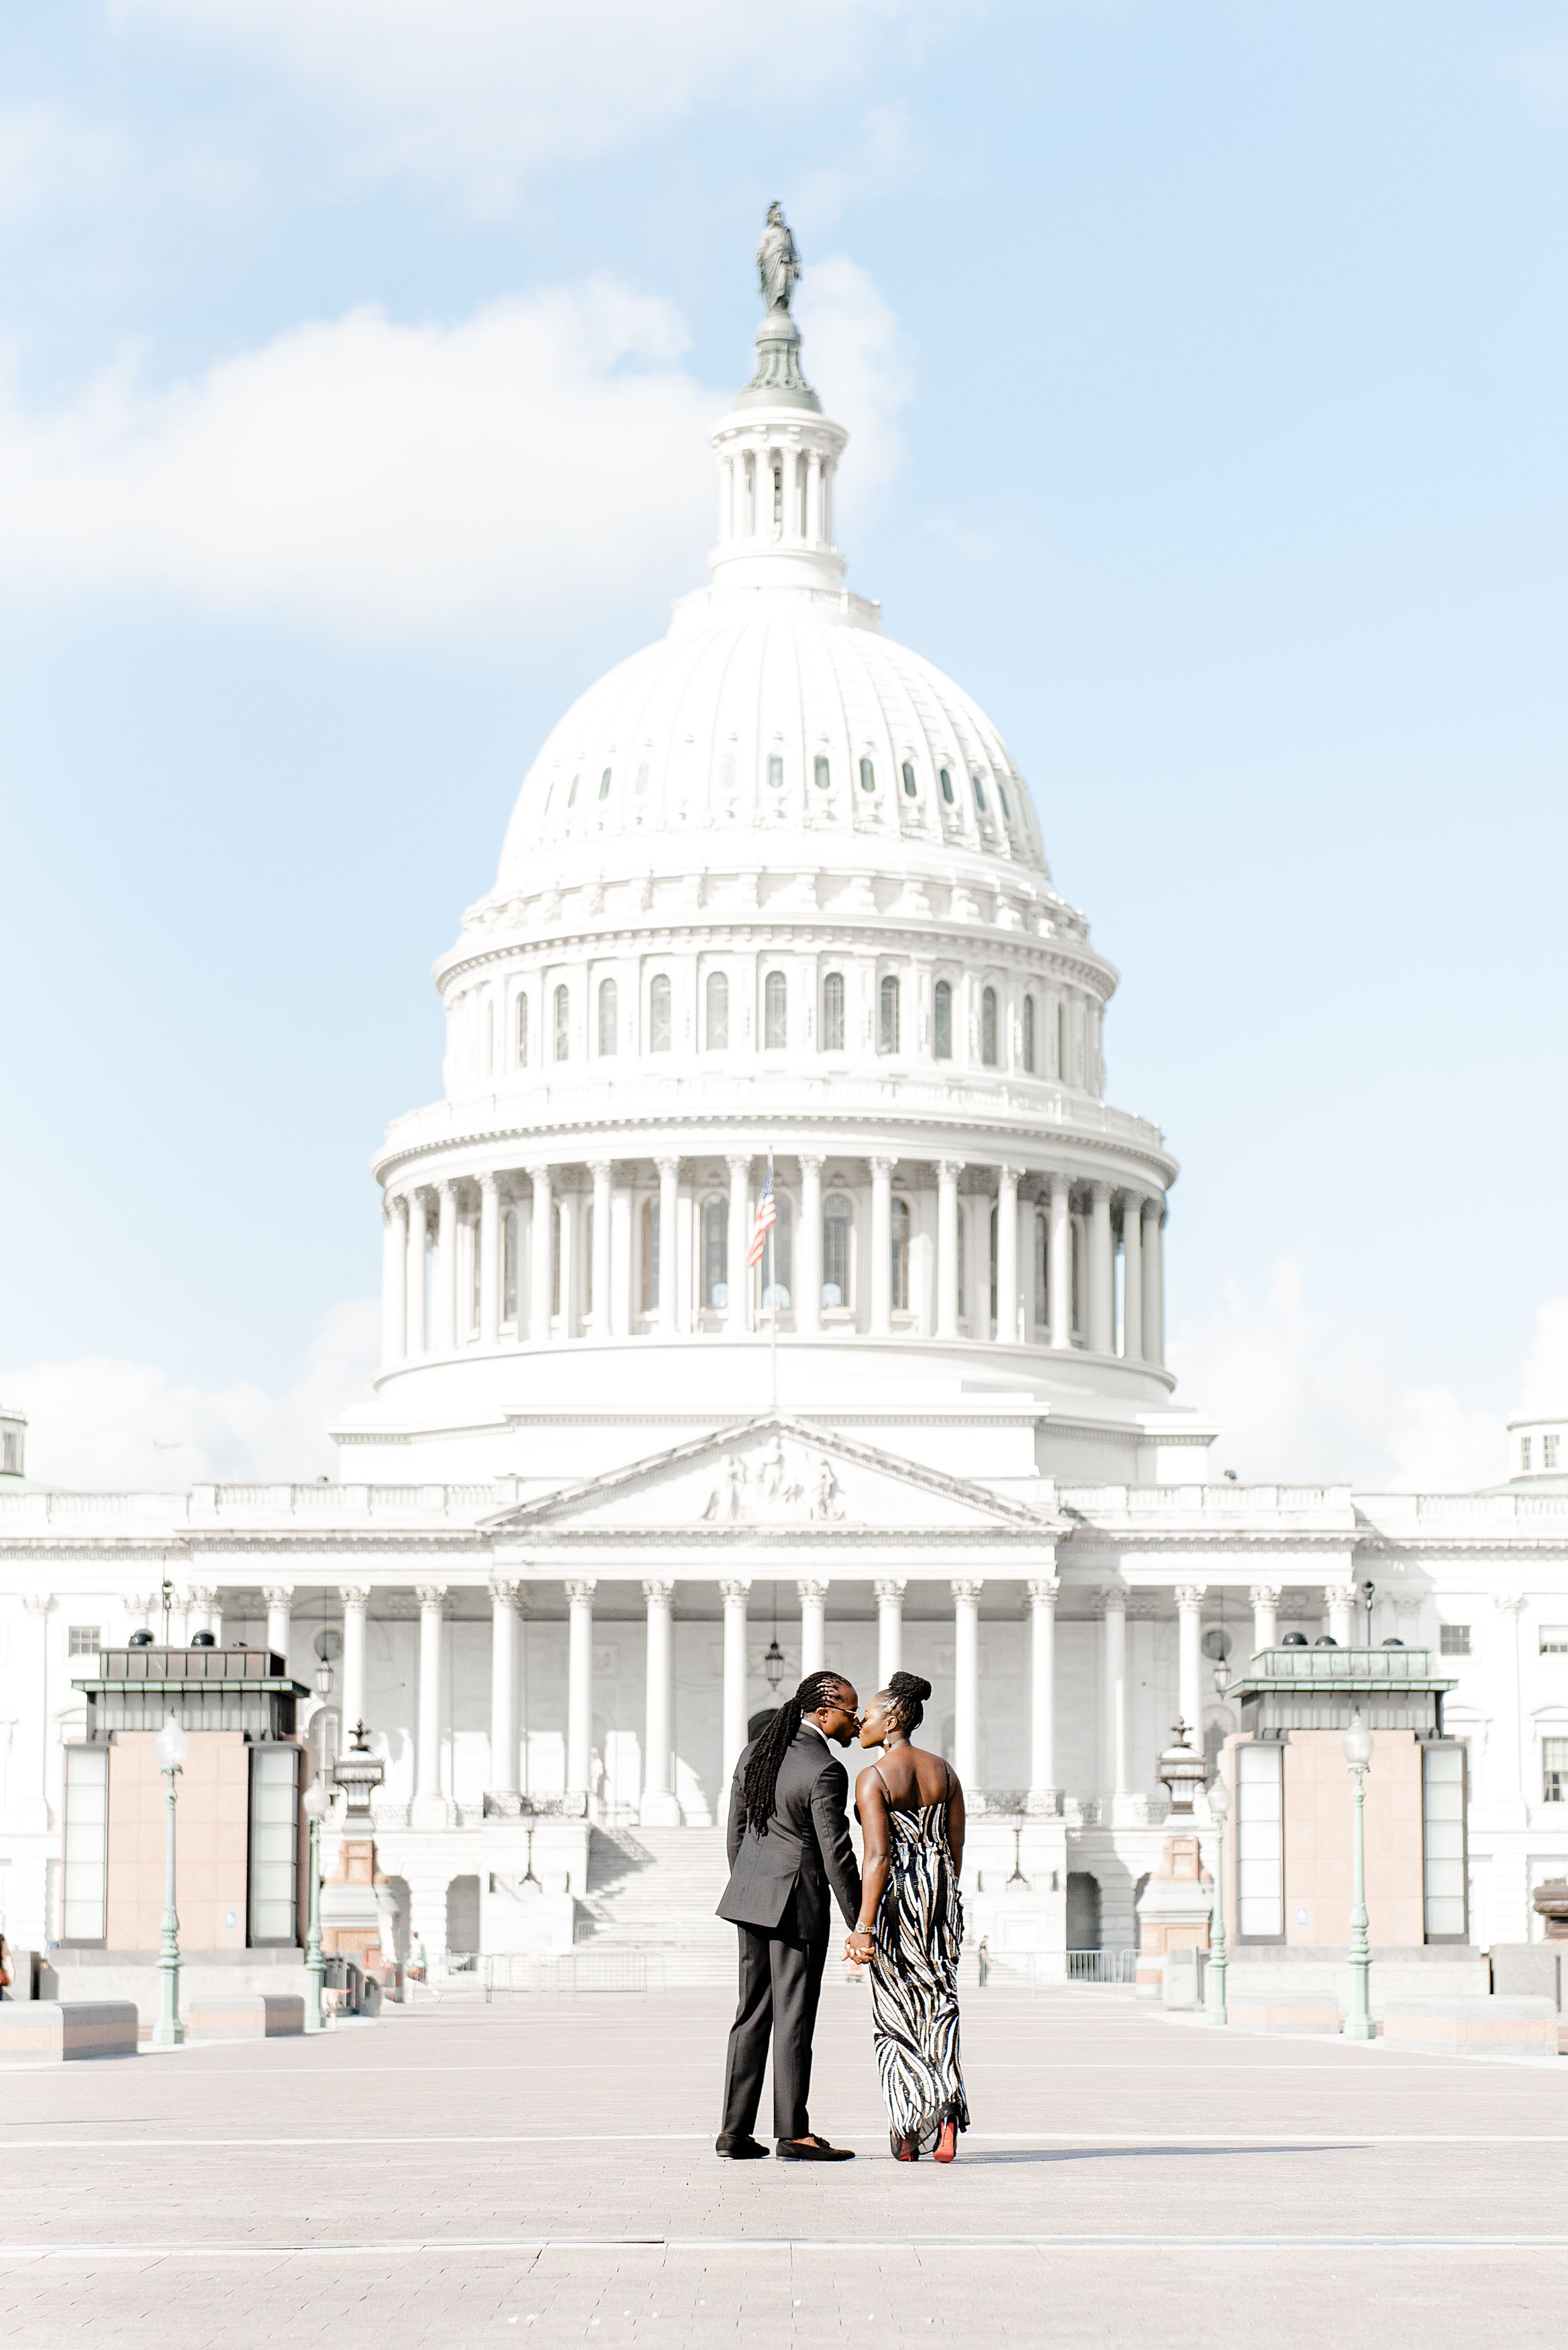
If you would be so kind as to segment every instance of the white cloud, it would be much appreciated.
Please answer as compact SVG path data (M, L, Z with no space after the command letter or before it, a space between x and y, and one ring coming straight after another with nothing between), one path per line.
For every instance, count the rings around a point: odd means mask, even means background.
M601 284L491 305L456 326L396 324L374 308L294 329L172 390L147 390L128 360L54 412L30 411L0 386L0 583L38 591L164 591L223 608L282 611L362 635L385 635L496 610L545 616L566 598L631 592L699 565L712 502L705 427L724 402L678 365L683 329L665 305Z
M1168 1357L1180 1380L1180 1401L1216 1419L1222 1431L1213 1455L1216 1469L1234 1468L1244 1482L1351 1482L1366 1491L1465 1491L1501 1482L1507 1472L1502 1417L1469 1408L1441 1384L1414 1384L1394 1349L1379 1334L1335 1321L1309 1306L1303 1260L1287 1256L1272 1266L1265 1297L1257 1301L1228 1284L1217 1311L1201 1323L1185 1325L1172 1334Z
M837 94L872 71L886 77L902 52L981 12L981 0L792 0L787 11L763 10L730 0L115 0L121 16L154 19L277 68L338 116L359 168L373 173L402 172L460 186L482 210L506 206L527 179L565 160L618 153L701 108L722 108L730 120L810 120L821 94Z
M0 378L0 585L29 595L161 593L223 609L277 614L363 638L390 638L493 615L547 623L565 607L681 591L701 582L714 501L707 429L734 395L701 385L680 363L685 328L668 305L602 282L494 303L453 326L397 324L378 308L296 328L171 389L149 389L138 360L124 360L61 408L30 411ZM899 460L894 416L909 379L896 320L865 272L844 257L828 257L811 273L808 363L857 439L847 476L853 492L885 478Z
M337 1457L325 1430L347 1408L365 1405L379 1348L379 1305L373 1300L338 1305L327 1313L299 1381L281 1397L244 1382L210 1390L178 1384L151 1364L102 1357L17 1366L0 1372L0 1393L28 1415L27 1475L41 1484L87 1491L180 1490L206 1480L302 1481L337 1472Z

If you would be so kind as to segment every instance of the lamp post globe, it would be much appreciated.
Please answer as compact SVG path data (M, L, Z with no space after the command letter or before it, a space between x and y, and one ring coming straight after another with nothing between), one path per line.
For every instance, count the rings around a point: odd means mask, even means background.
M165 1885L158 1966L159 2012L151 2034L154 2046L182 2045L184 2034L180 2014L180 1981L182 1963L179 1949L176 1899L176 1775L182 1770L189 1752L188 1735L177 1717L171 1711L154 1742L156 1759L166 1781L165 1835Z

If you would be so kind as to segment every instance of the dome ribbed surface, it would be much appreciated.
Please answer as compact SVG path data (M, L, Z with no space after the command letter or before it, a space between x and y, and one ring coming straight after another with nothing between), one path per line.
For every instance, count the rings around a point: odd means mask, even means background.
M994 725L969 695L929 661L882 634L870 607L846 596L787 591L779 595L702 594L679 608L670 634L620 663L581 695L553 730L526 776L504 845L498 889L526 886L545 852L641 835L732 836L732 856L747 856L741 836L767 836L770 862L787 835L810 834L817 856L835 839L981 855L1049 879L1031 796Z

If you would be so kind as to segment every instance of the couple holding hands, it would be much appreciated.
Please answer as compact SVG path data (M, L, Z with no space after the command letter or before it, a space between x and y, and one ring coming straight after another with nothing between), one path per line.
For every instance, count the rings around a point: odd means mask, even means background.
M718 1913L739 1927L740 2000L729 2042L719 2155L740 2159L766 2157L753 2132L771 2038L775 2154L782 2159L838 2161L854 2158L811 2130L807 2113L815 2022L830 1933L830 1888L849 1928L845 1956L869 1968L875 2048L895 2157L950 2162L968 2117L960 2059L957 1970L963 1932L959 1885L964 1835L963 1790L948 1762L911 1742L931 1685L913 1674L897 1673L859 1716L857 1690L838 1674L810 1675L741 1755L732 1784L727 1838L731 1877ZM857 1778L856 1812L863 1833L864 1877L856 1865L846 1823L847 1773L834 1751L855 1741L882 1755Z

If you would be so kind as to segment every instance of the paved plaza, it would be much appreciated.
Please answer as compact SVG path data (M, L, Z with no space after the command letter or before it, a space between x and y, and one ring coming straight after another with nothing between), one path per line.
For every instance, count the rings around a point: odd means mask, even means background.
M952 2169L893 2163L881 2118L863 1992L831 1981L825 1993L814 2118L860 2153L845 2168L722 2164L711 2151L728 2001L718 1991L483 2003L452 1999L304 2041L232 2044L7 2073L1 2084L5 2227L0 2256L0 2334L12 2350L87 2343L172 2350L304 2344L834 2344L899 2337L1086 2345L1203 2339L1391 2350L1406 2345L1559 2340L1568 2277L1568 2060L1487 2060L1209 2031L1108 1992L970 1994L963 2037L975 2126Z

